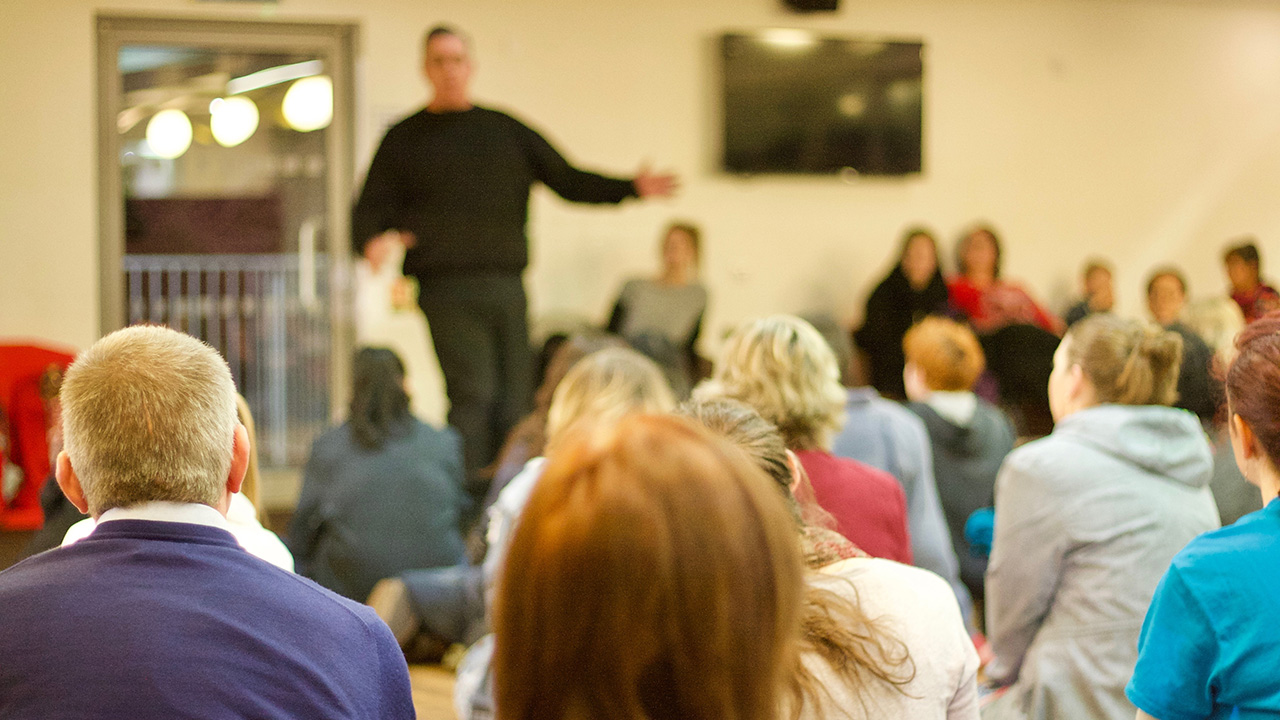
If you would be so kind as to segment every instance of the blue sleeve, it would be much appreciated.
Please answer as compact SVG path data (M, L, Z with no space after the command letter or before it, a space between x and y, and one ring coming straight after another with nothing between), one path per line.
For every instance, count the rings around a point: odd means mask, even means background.
M1175 565L1168 571L1158 587L1144 621L1139 640L1139 656L1134 673L1126 689L1126 695L1139 709L1160 720L1200 720L1211 716L1214 706L1214 671L1218 655L1218 643L1209 617Z

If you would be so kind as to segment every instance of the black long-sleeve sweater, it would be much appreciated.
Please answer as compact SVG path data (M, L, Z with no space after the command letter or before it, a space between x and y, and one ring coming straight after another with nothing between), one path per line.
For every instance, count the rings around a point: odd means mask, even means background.
M521 272L528 262L526 231L530 187L539 180L568 201L591 203L617 203L636 194L630 179L612 178L574 168L539 134L507 114L487 108L475 107L462 112L436 113L423 110L390 127L370 165L364 188L352 212L352 241L357 250L362 250L369 240L390 228L414 233L418 243L405 254L404 273L419 276L475 272Z

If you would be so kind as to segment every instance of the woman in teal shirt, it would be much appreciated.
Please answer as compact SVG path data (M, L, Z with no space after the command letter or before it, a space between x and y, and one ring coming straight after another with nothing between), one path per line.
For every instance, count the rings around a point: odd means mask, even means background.
M1280 310L1251 324L1237 338L1238 355L1231 365L1226 378L1230 433L1235 459L1245 477L1260 488L1265 508L1240 518L1235 524L1197 537L1174 558L1151 603L1139 641L1139 659L1126 693L1139 710L1138 719L1179 720L1280 717L1280 627L1275 615L1266 611L1280 595L1280 469L1280 331Z

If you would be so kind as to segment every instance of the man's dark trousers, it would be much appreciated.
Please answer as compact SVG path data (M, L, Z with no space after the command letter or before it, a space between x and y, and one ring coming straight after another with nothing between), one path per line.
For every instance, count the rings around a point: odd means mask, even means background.
M420 279L419 303L428 320L435 349L445 379L450 406L448 421L462 434L469 487L474 497L483 497L484 488L478 472L493 461L511 427L527 412L531 406L533 358L528 336L527 302L520 274L495 272L440 275Z

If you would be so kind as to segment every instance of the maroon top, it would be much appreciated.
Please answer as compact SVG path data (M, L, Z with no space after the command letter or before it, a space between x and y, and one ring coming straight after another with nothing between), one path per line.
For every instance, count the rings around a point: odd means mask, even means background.
M812 484L818 503L835 517L837 524L835 529L871 556L888 559L910 564L912 559L907 523L905 494L897 480L888 473L850 459L837 457L819 449L796 452Z

